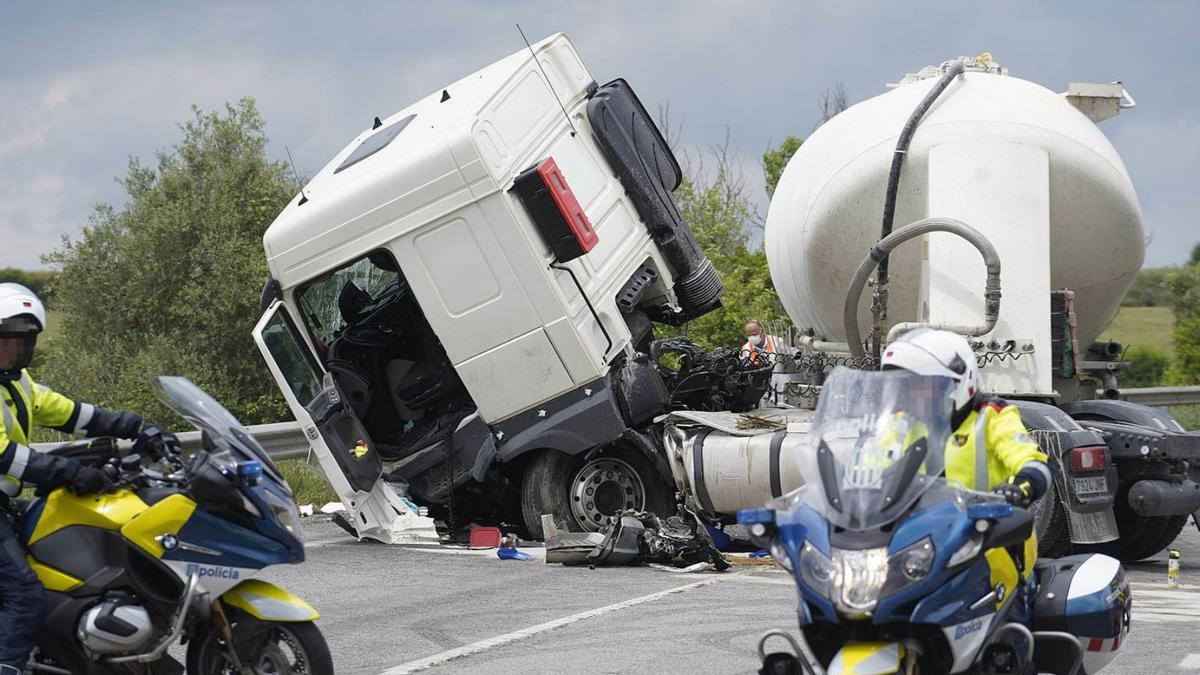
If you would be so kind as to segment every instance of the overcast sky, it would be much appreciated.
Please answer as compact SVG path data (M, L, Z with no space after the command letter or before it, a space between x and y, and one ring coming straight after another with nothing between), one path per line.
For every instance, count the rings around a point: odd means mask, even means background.
M788 134L805 135L814 127L819 93L841 81L852 102L879 94L906 72L956 56L989 51L1013 74L1063 92L1070 81L1123 81L1139 106L1101 124L1125 160L1139 194L1150 238L1147 265L1181 264L1200 237L1200 92L1199 3L1068 2L1040 3L829 2L492 2L348 3L288 2L3 3L0 7L0 266L39 267L38 256L57 247L63 235L75 237L96 202L123 204L124 193L114 179L124 174L130 155L153 161L153 151L176 142L192 103L210 109L247 95L256 97L268 125L272 156L282 157L287 143L302 173L312 174L371 121L521 48L514 24L520 22L532 41L565 30L598 80L621 76L630 81L650 110L668 103L687 147L702 148L721 143L727 134L766 215L757 156Z

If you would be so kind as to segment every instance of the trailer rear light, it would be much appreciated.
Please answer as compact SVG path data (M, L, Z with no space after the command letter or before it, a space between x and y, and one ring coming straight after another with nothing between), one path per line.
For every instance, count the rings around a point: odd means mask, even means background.
M1071 451L1071 465L1074 471L1079 472L1096 471L1105 469L1107 461L1107 448L1103 446L1089 446L1085 447L1076 448Z
M539 230L560 263L580 257L593 249L598 242L598 236L553 158L548 158L524 171L516 177L513 188L522 200Z

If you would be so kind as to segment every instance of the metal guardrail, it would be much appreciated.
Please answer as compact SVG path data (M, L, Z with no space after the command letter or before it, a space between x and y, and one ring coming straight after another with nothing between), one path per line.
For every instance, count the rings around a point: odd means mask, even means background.
M1118 393L1119 399L1153 407L1166 407L1180 405L1200 404L1200 386L1181 386L1173 387L1119 388Z
M309 451L309 444L298 424L294 421L251 426L247 428L251 434L264 448L272 459L304 459ZM180 432L176 435L185 450L199 449L201 443L201 432L197 431ZM61 443L39 443L32 446L35 450L45 452L58 447Z

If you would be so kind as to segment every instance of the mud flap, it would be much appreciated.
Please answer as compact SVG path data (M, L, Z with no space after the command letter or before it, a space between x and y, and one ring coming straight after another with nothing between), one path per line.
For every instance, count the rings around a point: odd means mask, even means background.
M1065 507L1068 519L1068 528L1072 543L1079 544L1098 544L1117 540L1119 536L1114 511L1110 508L1099 512L1082 514L1072 510L1069 505Z

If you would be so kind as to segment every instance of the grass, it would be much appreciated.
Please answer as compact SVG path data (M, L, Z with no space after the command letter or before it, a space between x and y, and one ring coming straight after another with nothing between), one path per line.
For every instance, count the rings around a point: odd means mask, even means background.
M1170 408L1171 415L1186 429L1194 431L1200 430L1200 405L1194 405L1176 406Z
M1172 331L1174 326L1174 317L1171 309L1166 307L1121 307L1109 325L1102 333L1100 339L1115 341L1127 347L1149 347L1161 350L1169 355L1173 353Z
M324 479L309 468L305 460L294 459L290 460L281 460L276 463L292 490L297 505L313 504L318 508L327 502L338 501L336 494L329 488Z

